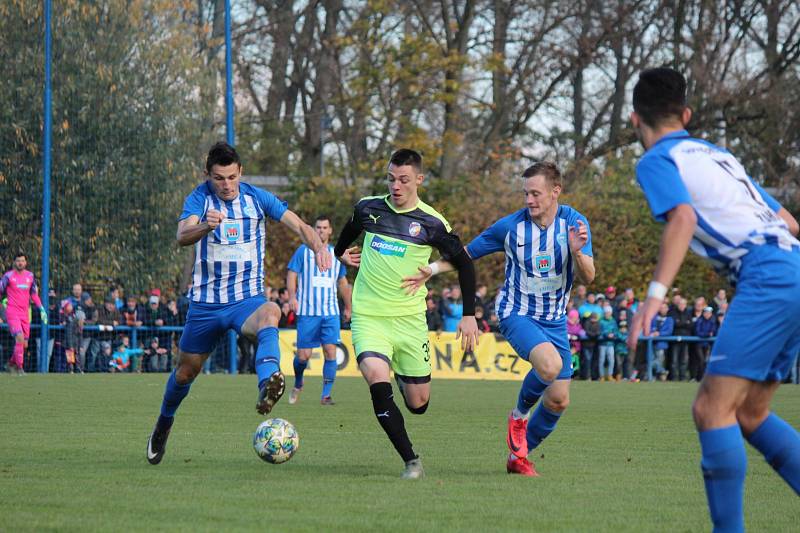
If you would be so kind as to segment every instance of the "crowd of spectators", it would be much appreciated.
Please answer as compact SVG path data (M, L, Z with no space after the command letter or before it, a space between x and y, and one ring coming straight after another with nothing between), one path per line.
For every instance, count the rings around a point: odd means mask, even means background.
M584 285L577 285L567 306L567 326L575 379L607 381L698 381L702 378L713 339L723 321L728 307L727 292L721 288L709 301L703 296L688 298L675 287L648 328L652 337L692 337L709 338L708 342L654 341L651 354L641 342L635 353L629 353L626 343L629 322L640 304L632 288L619 292L611 285L601 292L592 293ZM158 287L139 295L124 295L121 289L113 286L104 291L102 304L96 304L89 292L76 282L69 294L60 296L51 288L49 295L48 324L64 326L54 330L48 348L51 372L171 372L179 338L179 327L184 324L189 305L188 287L165 295ZM464 311L459 285L440 289L430 289L426 298L426 320L430 331L455 332ZM479 284L476 290L476 319L482 332L499 334L499 320L495 310L495 297L490 297L486 284ZM291 308L288 289L267 287L264 294L281 308L280 328L296 328L297 316ZM246 371L251 368L255 347L243 337L238 342L239 369ZM205 372L225 367L227 343L222 342L205 367ZM6 330L0 330L0 361L7 361L13 341ZM800 382L800 369L794 368L792 379ZM342 315L342 329L350 328ZM0 304L0 323L4 321L3 308ZM32 322L39 323L39 316L33 313ZM29 365L35 364L32 357L25 357ZM38 348L32 341L30 350Z

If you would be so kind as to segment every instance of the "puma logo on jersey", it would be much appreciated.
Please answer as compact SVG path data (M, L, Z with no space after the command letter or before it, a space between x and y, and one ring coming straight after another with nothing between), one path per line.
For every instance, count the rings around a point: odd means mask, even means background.
M369 218L372 219L373 223L377 224L378 220L381 216L380 215L376 216L371 214L368 214Z

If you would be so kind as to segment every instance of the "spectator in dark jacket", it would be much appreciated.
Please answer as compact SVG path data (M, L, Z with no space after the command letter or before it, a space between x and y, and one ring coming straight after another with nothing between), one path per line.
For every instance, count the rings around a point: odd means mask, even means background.
M112 298L106 297L103 307L98 310L98 315L97 324L103 328L98 336L100 341L111 341L113 337L111 330L122 322L122 317Z
M584 329L586 336L585 340L581 343L582 345L583 360L581 364L581 375L582 379L592 379L593 375L599 376L599 368L595 374L593 366L593 361L597 361L597 357L594 356L597 349L597 344L600 333L599 315L593 311L584 323Z
M669 343L665 341L654 342L654 357L651 357L648 349L647 372L647 380L652 382L654 366L659 379L664 382L668 374L664 366L664 359ZM658 313L653 319L651 323L651 331L650 335L654 337L663 337L672 335L674 327L674 320L668 315L669 307L665 301L661 306Z
M698 381L702 379L704 372L707 358L711 348L711 344L707 342L697 342L695 346L690 364L690 378ZM698 337L706 338L715 337L717 330L717 324L714 316L712 307L708 306L703 310L702 315L695 321L694 325L693 334Z
M671 347L670 352L670 358L669 371L671 381L688 379L689 343L685 342L674 342ZM692 310L688 308L688 303L685 298L681 297L677 301L676 305L669 312L669 316L673 319L674 327L672 335L677 336L691 336L693 331L693 321Z
M440 332L443 328L443 322L439 311L439 307L433 298L426 298L426 320L429 331L435 331Z

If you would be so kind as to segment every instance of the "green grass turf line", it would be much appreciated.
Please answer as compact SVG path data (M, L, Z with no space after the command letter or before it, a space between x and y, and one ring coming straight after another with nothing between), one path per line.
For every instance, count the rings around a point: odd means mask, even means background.
M2 375L0 381L0 530L119 531L185 530L202 531L464 531L697 531L710 529L699 466L699 447L689 412L697 384L648 383L573 383L571 406L553 435L531 456L543 477L530 479L505 474L505 419L516 398L518 383L434 380L430 408L422 417L404 413L411 438L423 459L427 477L419 483L399 480L402 464L374 418L366 385L357 378L338 378L334 388L335 407L319 406L321 379L309 377L298 405L281 400L273 414L295 423L300 435L300 450L287 464L272 466L257 459L250 439L261 418L255 411L255 376L200 376L178 413L163 463L154 467L145 462L145 445L160 406L166 375ZM797 496L750 447L745 509L748 529L755 531L788 531L796 529L800 516ZM789 385L780 388L773 407L796 428L800 427L800 387Z

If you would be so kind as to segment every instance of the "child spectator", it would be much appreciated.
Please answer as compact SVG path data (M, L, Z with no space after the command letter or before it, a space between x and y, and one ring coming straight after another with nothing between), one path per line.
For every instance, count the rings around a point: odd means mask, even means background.
M586 335L580 321L579 313L577 309L572 309L568 312L567 319L567 330L572 358L573 375L579 374L581 365L580 363L581 355L581 341Z
M585 337L582 343L582 348L583 356L581 377L584 379L592 379L593 370L592 365L594 358L594 353L597 346L597 342L600 335L600 327L598 314L592 311L588 320L584 323Z
M615 377L618 382L622 379L628 380L630 377L630 366L628 358L629 351L627 345L628 329L627 314L625 310L620 310L620 319L618 325L618 330L616 338L615 348L616 373Z
M110 364L110 368L111 372L123 372L127 371L134 372L141 372L139 360L143 351L142 349L134 349L129 347L129 338L123 335L122 341L118 346L116 351Z
M613 381L615 358L614 351L618 328L617 324L613 317L614 309L608 304L603 310L603 317L599 320L600 328L600 333L598 342L599 348L599 369L600 381Z
M82 333L83 323L85 316L82 310L75 311L71 299L67 298L62 303L62 311L65 332L63 345L64 347L67 365L67 371L71 374L77 369L79 373L84 373L80 363L78 355L82 341Z
M480 333L489 333L490 329L488 322L484 318L484 308L476 306L475 311L475 317Z
M660 381L665 381L667 377L668 373L664 367L665 353L670 343L664 341L654 343L655 358L650 357L650 352L648 349L647 374L647 381L653 381L653 367L654 367ZM651 322L650 335L654 337L662 337L672 335L674 326L674 320L668 315L669 307L665 301L661 306L658 313Z
M692 380L701 380L705 370L706 361L710 351L711 345L709 342L699 342L695 344L695 349L690 365L690 376ZM707 338L714 337L717 332L717 324L713 314L713 309L710 305L703 309L702 315L695 321L693 332L696 337Z
M150 339L149 347L144 350L144 355L145 359L148 363L148 370L151 372L163 372L167 371L168 363L168 350L167 350L159 345L159 337L155 336Z
M100 341L100 351L97 356L96 363L96 367L98 372L108 372L110 369L110 365L112 361L112 349L111 344L107 341Z

